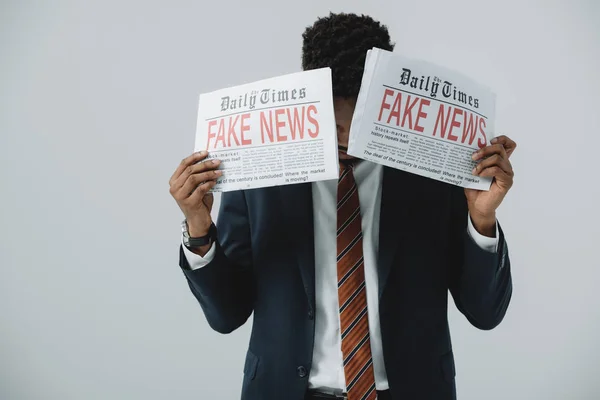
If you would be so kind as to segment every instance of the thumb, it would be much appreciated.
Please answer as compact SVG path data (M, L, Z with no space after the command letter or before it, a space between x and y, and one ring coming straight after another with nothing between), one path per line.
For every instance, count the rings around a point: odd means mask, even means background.
M464 190L467 200L472 200L477 197L479 191L476 189L465 188Z

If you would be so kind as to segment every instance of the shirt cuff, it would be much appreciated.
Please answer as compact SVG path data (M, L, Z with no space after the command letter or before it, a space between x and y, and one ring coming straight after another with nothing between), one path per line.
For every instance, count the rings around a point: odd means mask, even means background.
M189 265L191 270L195 270L203 267L207 265L214 259L215 255L215 249L216 247L214 242L212 244L208 252L203 257L193 252L187 248L183 242L183 235L182 237L182 245L184 253Z
M498 224L496 220L495 229L495 236L493 238L481 235L475 228L473 224L469 212L468 219L468 224L467 231L469 235L476 244L482 249L489 252L493 253L497 253L497 251L499 240Z

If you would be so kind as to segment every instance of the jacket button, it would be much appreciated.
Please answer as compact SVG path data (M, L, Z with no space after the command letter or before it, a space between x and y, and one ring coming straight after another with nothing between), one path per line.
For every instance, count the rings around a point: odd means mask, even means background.
M302 366L299 366L297 369L297 373L300 378L302 378L306 377L307 373L306 368Z
M314 316L314 314L312 310L309 310L308 314L308 318L311 320L313 320Z

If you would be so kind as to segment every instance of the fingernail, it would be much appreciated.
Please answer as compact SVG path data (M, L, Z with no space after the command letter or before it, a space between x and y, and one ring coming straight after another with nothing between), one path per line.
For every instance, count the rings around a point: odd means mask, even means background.
M203 156L207 154L207 152L203 150L201 151L200 151L197 153L201 156Z
M220 164L220 160L213 160L212 163L214 165L218 165Z
M472 170L472 174L475 175L477 174L477 167L476 167Z
M222 171L221 170L220 170L213 171L216 173L214 174L218 176L222 175Z
M495 144L498 140L497 138L493 138L491 141L491 143Z
M474 154L473 152L472 159L475 160L479 157L478 156L479 152L475 152Z

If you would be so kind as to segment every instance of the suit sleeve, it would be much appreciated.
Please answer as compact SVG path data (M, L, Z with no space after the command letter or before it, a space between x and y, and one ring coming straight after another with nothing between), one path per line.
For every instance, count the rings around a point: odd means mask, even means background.
M477 245L473 239L467 232L467 222L468 208L463 188L452 188L451 229L452 246L450 251L451 257L450 290L457 308L469 321L475 327L485 330L491 330L501 323L508 308L512 294L512 282L508 249L501 226L497 222L498 239L497 252L489 252Z
M245 195L243 191L223 193L221 201L217 226L217 241L214 246L214 257L208 264L198 269L191 269L182 246L180 248L180 265L186 278L191 291L198 301L210 326L216 331L222 333L230 333L245 323L253 311L255 295L255 290L252 261L250 230Z

